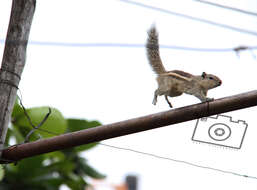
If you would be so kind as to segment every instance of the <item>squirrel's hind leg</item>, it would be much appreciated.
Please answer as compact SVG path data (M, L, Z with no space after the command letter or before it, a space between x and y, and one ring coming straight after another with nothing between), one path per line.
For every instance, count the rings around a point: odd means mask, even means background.
M165 95L165 99L169 105L171 109L173 107L170 101L169 100L167 95Z
M154 105L156 105L157 101L158 94L158 90L159 89L155 90L154 97L152 103Z

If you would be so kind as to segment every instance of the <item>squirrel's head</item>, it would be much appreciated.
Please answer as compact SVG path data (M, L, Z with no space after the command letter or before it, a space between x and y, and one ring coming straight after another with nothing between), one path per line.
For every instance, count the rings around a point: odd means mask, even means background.
M210 74L206 74L208 73L203 72L201 76L201 84L204 88L209 90L210 89L220 86L222 83L222 82L217 76Z

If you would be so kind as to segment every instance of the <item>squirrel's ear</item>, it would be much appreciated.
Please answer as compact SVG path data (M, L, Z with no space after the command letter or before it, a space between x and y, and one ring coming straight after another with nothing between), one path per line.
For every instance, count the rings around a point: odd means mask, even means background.
M205 78L206 77L206 73L204 71L202 74L202 78Z

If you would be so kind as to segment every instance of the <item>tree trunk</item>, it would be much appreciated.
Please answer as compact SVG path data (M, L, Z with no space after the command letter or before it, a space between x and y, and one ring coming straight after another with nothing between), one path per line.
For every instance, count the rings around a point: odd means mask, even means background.
M26 50L31 24L35 9L36 4L36 0L13 0L12 5L11 13L7 35L5 43L5 46L2 63L0 71L0 150L2 149L4 144L5 138L10 120L12 111L16 97L18 86L20 79L25 63L26 54Z

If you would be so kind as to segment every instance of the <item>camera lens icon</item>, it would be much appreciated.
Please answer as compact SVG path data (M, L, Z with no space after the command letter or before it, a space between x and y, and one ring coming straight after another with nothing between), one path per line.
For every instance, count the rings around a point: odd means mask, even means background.
M233 120L232 117L223 115L216 115L218 116L207 117L199 119L198 119L193 133L192 140L198 142L227 147L238 149L240 149L242 145L246 132L248 124L245 121L241 120Z
M219 141L224 141L228 139L231 135L231 131L230 127L222 123L218 123L213 125L209 128L208 133L210 135L208 136L214 140Z

